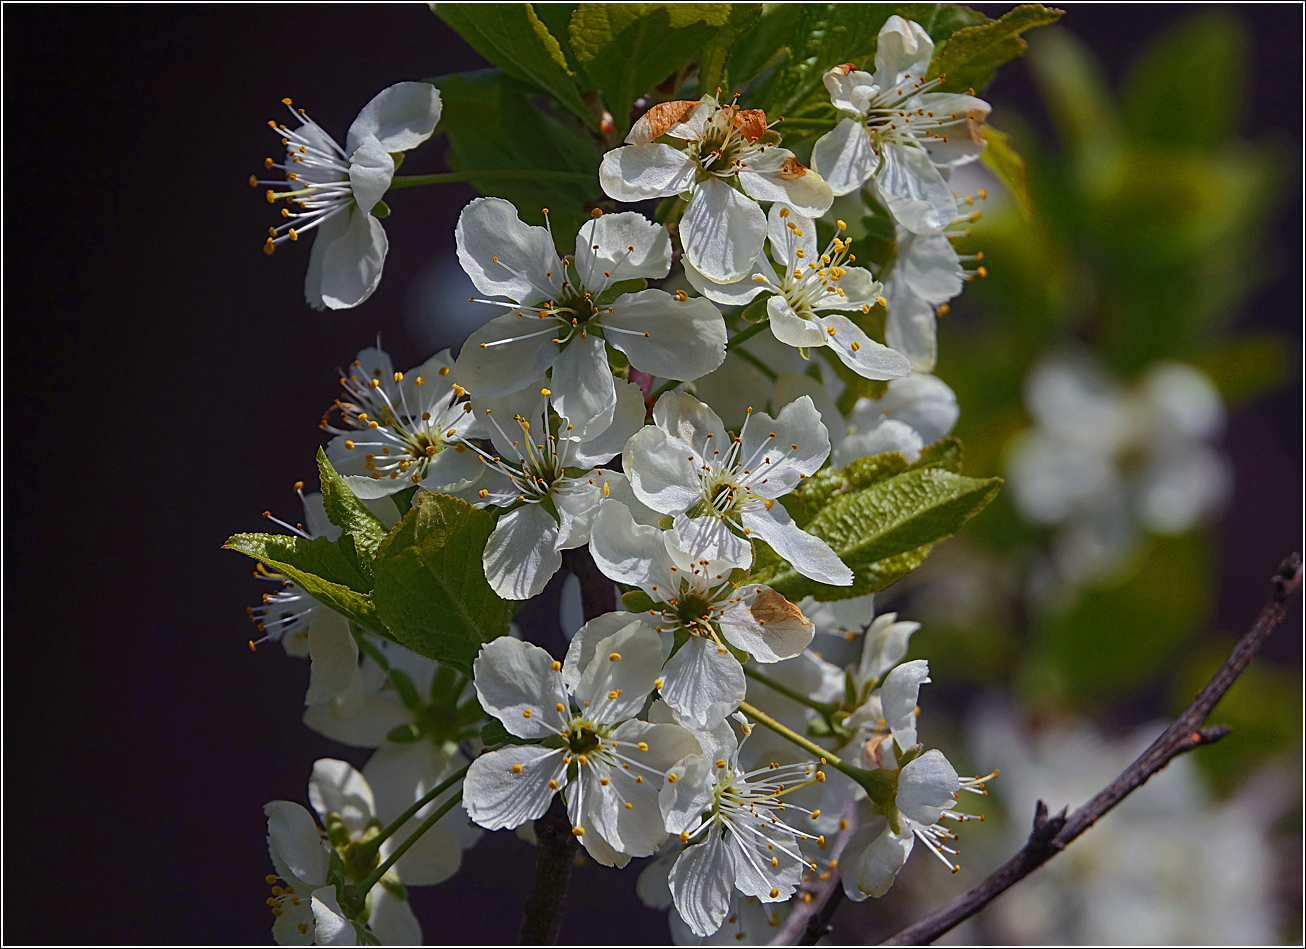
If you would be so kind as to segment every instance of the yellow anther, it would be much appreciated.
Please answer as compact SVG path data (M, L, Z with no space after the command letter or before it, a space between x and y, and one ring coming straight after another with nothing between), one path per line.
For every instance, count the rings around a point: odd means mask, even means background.
M522 713L523 718L530 719L532 716L532 709L524 709Z
M832 337L836 335L836 328L833 326L828 326L827 331L828 335Z
M637 744L639 751L643 752L647 752L649 745L645 742L642 741Z
M675 293L675 299L679 302L686 302L688 298L687 292L682 289L678 289Z
M272 255L276 249L272 238L267 238L263 247L265 254Z
M602 493L605 498L610 496L610 489L609 485L606 481L602 487Z
M573 834L578 838L583 837L584 833L584 829L578 826L573 829Z
M667 782L673 784L677 781L677 776L673 773L669 773L667 776Z
M620 654L616 652L612 652L608 658L610 662L614 662L618 661L622 658Z
M561 671L562 665L560 661L554 660L551 665L552 671L556 672Z
M654 684L656 689L661 689L663 685L663 678L656 678Z
M552 790L557 790L559 786L557 781L554 779L550 779L548 783L548 787Z
M823 783L826 781L826 774L822 771L818 771L815 776L818 783Z
M552 391L548 388L542 388L539 393L543 396L550 396Z
M779 894L779 888L772 888L770 892L770 897L773 899L777 898Z
M625 808L629 809L633 809L633 803L629 802L625 802Z
M783 218L787 218L790 214L790 210L786 207L782 207L780 210L780 216Z
M480 489L478 492L479 497L483 499L487 497L489 493L487 489Z
M512 774L521 774L523 769L521 764L513 764L510 769Z
M877 296L877 303L883 307L887 307L888 300L883 296Z
M837 229L840 231L843 231L847 229L847 223L841 219L836 222Z
M724 759L717 759L715 763L716 767L723 769L728 765Z
M610 779L606 777L602 777L600 781L601 786L608 786L610 783Z
M613 700L617 699L620 695L622 690L616 689L609 692L608 695L609 700Z
M771 859L771 864L772 868L778 867L778 858L773 856Z

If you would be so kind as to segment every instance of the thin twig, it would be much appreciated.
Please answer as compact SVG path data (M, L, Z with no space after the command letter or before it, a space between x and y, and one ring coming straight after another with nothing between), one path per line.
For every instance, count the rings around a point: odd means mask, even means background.
M519 940L522 945L544 945L556 943L564 914L567 886L578 849L578 842L561 796L556 796L546 814L533 823L538 846L535 884L523 910ZM564 551L564 563L580 582L583 616L586 621L616 609L616 589L614 584L600 572L586 548Z
M825 879L819 879L806 886L802 897L796 900L788 917L769 943L775 946L800 945L813 945L830 931L830 922L843 894L838 873L833 871L857 825L856 802L848 802L841 816L845 824L831 844L830 857L831 870Z
M941 909L895 934L881 945L926 945L974 914L1063 849L1174 758L1201 745L1210 744L1226 736L1231 730L1224 726L1202 727L1208 716L1282 620L1288 598L1301 587L1301 556L1295 553L1284 560L1273 580L1273 594L1253 625L1237 643L1228 658L1180 717L1106 788L1068 817L1065 808L1051 817L1044 802L1037 802L1032 831L1024 847L997 871Z

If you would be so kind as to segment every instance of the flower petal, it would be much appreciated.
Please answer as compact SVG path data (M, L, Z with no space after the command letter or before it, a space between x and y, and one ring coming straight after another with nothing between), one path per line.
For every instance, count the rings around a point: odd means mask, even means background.
M746 683L742 667L729 651L700 636L691 636L667 663L662 673L663 683L659 691L665 703L699 729L712 729L736 710L745 697Z
M734 884L732 863L729 856L729 845L721 831L714 827L706 835L702 842L688 848L678 858L669 875L668 880L677 912L695 934L701 937L709 936L718 930L725 918Z
M500 517L483 553L483 562L486 578L495 592L506 599L525 600L538 595L561 566L562 558L558 548L559 525L540 504L527 504Z
M767 299L767 309L770 329L775 338L781 342L797 348L821 346L825 344L825 338L820 327L811 320L802 317L795 313L783 296L777 295Z
M551 400L557 412L579 429L593 427L595 431L601 431L611 423L616 406L616 395L613 377L608 362L604 340L595 335L582 339L572 339L555 358L550 382Z
M907 357L892 349L869 338L865 332L848 318L837 313L822 317L813 317L813 321L824 331L824 343L834 351L843 363L864 378L875 380L889 380L909 376L912 371L912 363Z
M596 723L619 723L635 717L641 711L665 660L661 637L646 625L633 617L628 626L597 643L593 657L585 668L573 695Z
M669 196L688 190L693 184L696 165L684 152L665 144L626 145L607 152L602 159L599 171L600 184L607 195L617 201L631 203L653 198Z
M546 302L559 294L562 282L562 265L547 229L522 223L515 207L508 201L491 196L473 199L462 211L455 229L457 253L460 263L478 290L487 295L504 297L518 304L534 304Z
M472 820L490 830L513 828L542 816L548 808L556 790L548 785L552 781L559 787L566 784L566 767L561 750L534 745L512 745L482 755L472 762L463 784L463 804Z
M751 585L735 591L739 601L726 611L720 620L722 634L733 645L744 650L761 663L777 662L800 655L811 642L816 628L792 602L768 587Z
M819 582L837 586L850 586L854 579L852 571L843 563L826 542L798 528L782 505L777 504L770 510L745 510L742 515L742 524L767 543L800 573Z
M880 165L881 159L874 149L866 129L856 120L845 117L830 131L817 140L812 152L812 164L828 184L834 195L841 196L859 190L865 182L873 178Z
M352 152L362 140L369 136L375 137L388 153L407 151L427 140L432 134L443 110L439 90L428 82L400 82L381 91L364 107L351 125L347 137L347 151Z
M937 330L935 308L927 300L915 293L904 280L890 278L885 288L888 303L885 334L887 344L907 357L918 372L930 372L937 362Z
M389 153L372 137L363 140L350 156L349 177L354 198L359 210L369 214L389 188L394 175L394 163Z
M767 147L751 158L738 174L740 184L746 194L758 201L782 202L808 217L820 217L829 210L834 196L830 186L818 172L805 166L787 148Z
M327 848L319 835L317 826L309 812L299 804L286 801L271 801L262 808L268 819L267 843L275 866L284 879L283 868L293 874L295 878L311 886L318 886L325 882L329 860Z
M635 614L624 611L615 611L603 614L585 623L572 639L563 663L563 678L568 691L574 693L579 686L582 674L592 661L598 643L628 627L632 622L645 622L641 614Z
M956 202L948 185L923 148L887 141L883 151L883 167L874 179L878 195L897 223L916 234L935 234L947 227L957 215Z
M345 917L337 899L335 886L319 888L312 892L311 905L315 921L315 945L353 946L357 944L357 934L351 921Z
M312 305L315 295L327 308L344 309L358 306L371 295L379 284L388 244L384 229L377 218L355 207L335 215L318 229L319 233L314 243L314 254L322 246L317 273L317 286L311 289L306 281L306 295ZM310 277L314 276L314 265L310 260Z
M482 647L473 665L474 683L479 701L486 713L499 719L510 733L522 738L541 739L556 733L559 726L567 720L568 714L555 711L558 704L569 707L561 675L553 670L553 659L543 648L505 636L493 640Z
M634 368L656 376L687 381L696 379L720 366L725 357L727 335L724 320L718 309L707 299L697 297L680 301L667 292L655 288L621 296L601 318L607 340L615 348L626 354Z
M826 460L830 452L828 432L810 396L802 396L784 407L775 419L763 412L753 413L741 434L740 457L743 463L749 489L762 497L776 498L788 493L805 477L813 475Z
M846 895L854 901L860 901L869 896L878 898L888 892L913 848L915 835L910 832L895 834L883 818L879 818L858 830L856 840L859 852L853 852L853 840L848 847L850 859L845 858L845 862L851 864L851 871L844 874L844 888Z
M656 511L664 513L675 513L687 509L699 499L701 492L699 487L694 457L689 447L677 439L669 437L659 426L645 426L628 441L623 454L623 466L635 496L644 504Z
M704 277L719 283L731 283L749 274L763 247L766 229L766 219L756 201L717 179L712 178L697 185L681 220L680 233L686 258Z
M309 784L309 800L325 824L327 814L331 812L339 814L352 839L360 835L376 815L376 806L371 787L363 775L347 762L335 759L320 759L315 762Z
M896 804L902 815L923 825L929 826L937 822L942 812L955 804L954 795L960 786L956 771L939 750L930 750L904 766L899 776L899 786Z
M919 659L896 666L888 674L881 689L881 700L882 714L899 748L904 751L916 744L916 713L920 686L930 681L927 660Z
M325 702L345 693L359 676L357 645L350 631L348 619L329 609L321 609L309 629L309 646L312 662L309 687L305 699L305 705L314 705Z
M629 438L643 427L646 411L643 394L637 384L616 380L615 385L616 406L610 422L600 426L596 420L583 430L579 429L580 439L573 442L568 454L568 463L583 467L603 464L622 452ZM621 473L608 472L617 476Z
M918 23L895 14L887 19L878 34L875 61L875 82L887 93L895 86L901 85L903 91L892 93L896 98L909 93L913 85L923 79L927 71L934 52L934 43L929 35Z
M618 282L637 278L658 279L666 277L670 270L672 254L670 235L665 226L649 220L637 212L619 212L591 218L582 225L577 236L575 266L582 283L591 292Z
M397 946L409 946L422 945L422 932L421 927L408 901L394 896L383 886L374 887L368 928L379 940L382 945ZM408 876L400 874L405 883L409 883Z
M624 504L610 499L602 502L591 533L590 552L596 564L605 576L620 583L638 587L653 596L657 594L650 588L655 584L667 584L670 593L669 574L670 559L662 542L662 532L656 528L637 524Z

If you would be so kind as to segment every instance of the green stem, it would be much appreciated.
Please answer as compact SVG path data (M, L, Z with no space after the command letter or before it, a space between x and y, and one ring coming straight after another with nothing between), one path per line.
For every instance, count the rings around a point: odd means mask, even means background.
M418 800L387 826L382 829L379 835L368 841L366 846L378 849L382 842L398 831L407 821L413 817L425 806L464 777L468 770L469 766L465 766Z
M365 895L382 878L416 841L435 825L445 814L461 801L462 793L461 789L443 804L429 817L402 843L366 878L357 885L359 891Z
M743 350L736 350L735 355L745 360L754 366L768 378L773 381L778 378L778 373L752 354Z
M739 710L749 717L839 770L854 776L851 772L855 770L831 752L794 731L745 701L739 705Z
M828 719L839 707L835 704L816 701L784 685L746 665L743 668L744 674L794 701L818 712Z
M391 181L390 190L438 184L466 182L523 181L547 181L578 184L597 184L595 175L574 172L522 169L506 169L469 172L456 172L424 175L396 176Z
M727 352L766 329L769 325L767 321L764 321L752 324L729 339L727 343Z

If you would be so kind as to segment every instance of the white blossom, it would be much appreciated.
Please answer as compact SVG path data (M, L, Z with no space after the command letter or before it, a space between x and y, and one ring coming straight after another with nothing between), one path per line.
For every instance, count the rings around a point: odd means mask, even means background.
M545 399L549 388L541 388L533 399L525 398L525 390L499 400L476 400L477 416L490 431L493 453L476 447L483 469L473 501L477 506L503 510L483 553L484 575L498 594L509 599L528 599L538 594L562 564L561 552L588 544L592 524L602 498L614 496L639 508L623 473L596 467L612 459L635 431L642 427L645 411L642 393L633 383L620 382L616 391L617 408L605 424L601 418L575 424L551 411Z
M268 878L269 884L280 878L286 886L274 885L269 902L275 917L273 936L281 945L357 945L356 925L342 912L330 870L333 849L340 853L371 837L381 827L371 787L363 776L346 762L322 758L315 763L309 786L309 800L325 828L322 832L307 809L290 801L273 801L263 807L268 819L268 848L276 873ZM403 944L421 941L421 929L406 900L390 887L401 881L411 886L438 882L448 876L436 870L444 855L424 837L404 854L368 894L368 931L383 944ZM405 838L396 834L383 841L374 860L383 862ZM344 861L346 879L353 872Z
M357 307L373 293L379 283L389 243L379 219L372 213L392 183L396 167L395 155L416 147L431 136L443 110L438 89L426 82L401 82L380 92L363 109L351 125L343 148L301 109L294 109L290 99L282 100L300 127L294 130L283 123L268 122L287 150L284 163L265 160L265 168L284 170L286 181L263 181L251 176L250 185L284 186L286 190L265 192L269 204L284 199L288 206L282 208L283 224L271 229L263 248L270 254L283 242L296 241L308 231L317 229L305 283L306 301L316 309Z
M790 825L791 812L807 814L811 812L782 798L788 793L825 779L816 762L768 766L746 772L739 766L739 746L728 720L715 728L709 741L700 738L704 753L687 756L669 771L658 798L667 830L686 845L669 872L668 883L677 913L694 934L707 937L719 929L727 917L734 891L767 904L788 901L809 865L799 850L799 841L819 836ZM745 740L751 727L743 721Z
M919 460L922 447L948 436L960 415L955 393L937 376L919 373L890 381L883 395L879 399L859 398L850 413L844 437L837 442L832 453L833 463L841 468L861 457L891 451L900 451L909 463Z
M969 230L947 231L942 233L916 234L899 224L896 228L896 257L884 281L887 310L885 331L887 344L907 357L918 372L931 372L937 363L937 317L947 311L947 303L962 292L964 284L972 276L963 263L982 259L982 254L959 256L950 242L955 238L969 234ZM978 217L977 212L957 220L970 221ZM985 273L982 265L976 272Z
M918 24L895 15L888 18L878 36L874 75L844 63L828 70L823 78L834 106L844 115L834 129L815 143L812 161L837 195L848 194L871 180L878 196L898 223L917 234L938 233L956 217L956 203L945 176L952 168L975 160L984 148L983 129L991 106L973 95L931 92L941 84L942 78L925 80L934 49L932 38Z
M345 396L335 402L343 428L323 422L323 429L336 435L325 449L330 460L354 493L366 500L384 497L415 485L431 491L448 491L463 487L480 474L481 468L477 456L463 441L481 434L463 388L452 380L453 361L445 349L406 373L394 371L389 355L378 347L363 349L340 380Z
M709 280L728 284L747 275L761 252L766 231L766 219L757 201L779 201L809 216L820 217L830 206L834 195L819 175L802 165L790 150L779 147L762 110L740 110L736 104L722 105L710 95L698 100L678 100L654 105L633 125L624 146L605 153L599 172L600 182L608 196L625 203L682 194L689 200L678 228L687 261Z
M776 501L821 467L829 453L829 436L811 399L805 396L786 406L775 419L763 412L750 412L737 437L729 436L716 413L693 397L673 390L661 396L652 413L655 425L642 428L627 442L622 461L635 497L652 510L674 516L683 537L712 558L747 567L752 563L751 535L761 538L805 576L832 585L850 586L854 575L825 542L801 530Z
M673 642L681 642L656 683L663 701L699 729L713 728L738 708L746 693L743 669L729 647L741 650L764 664L798 656L812 639L813 626L792 603L767 586L755 584L739 585L731 580L736 565L728 561L711 560L700 533L686 539L676 527L666 532L636 523L626 506L613 499L602 503L592 532L591 553L600 570L610 578L641 590L653 604L637 616L661 635L669 652ZM576 634L578 661L584 663L594 648L593 641L632 619L629 613L614 613L594 619Z
M485 754L473 761L464 784L464 803L471 818L486 829L514 828L544 815L555 793L563 793L575 835L595 860L607 866L624 866L632 856L652 855L665 837L657 796L664 775L674 762L700 749L692 733L675 724L653 724L637 720L665 658L660 638L635 619L599 643L578 677L564 677L563 666L541 648L503 636L483 646L474 664L474 679L481 706L512 734L533 743L513 744ZM575 639L568 652L568 660L579 647Z
M579 229L574 257L559 258L550 229L523 224L512 204L499 198L476 198L462 211L455 233L459 260L479 292L499 299L481 301L508 309L471 335L460 352L456 376L477 396L498 398L551 370L552 402L559 413L575 419L610 415L616 399L606 343L625 355L635 369L654 375L685 380L696 378L719 366L725 354L726 329L719 311L707 300L650 288L627 293L626 281L666 277L671 264L671 243L666 229L631 211L593 217Z
M1204 375L1187 365L1165 362L1153 365L1133 388L1126 389L1084 358L1063 357L1043 362L1029 377L1024 398L1037 426L1019 435L1010 447L1007 461L1013 497L1022 515L1039 524L1062 525L1054 546L1060 575L1082 579L1103 573L1133 546L1141 529L1160 535L1185 532L1223 504L1232 482L1228 460L1210 444L1222 433L1226 415L1218 393Z
M686 261L685 274L697 291L718 304L740 307L765 294L769 329L779 341L802 350L828 345L843 363L866 379L884 380L910 375L912 365L903 355L871 339L852 319L835 311L868 313L878 303L885 304L881 285L863 267L843 266L852 262L851 239L842 236L842 226L823 253L817 250L815 221L778 202L772 205L768 218L770 257L759 255L750 274L732 284L720 285L705 277Z

